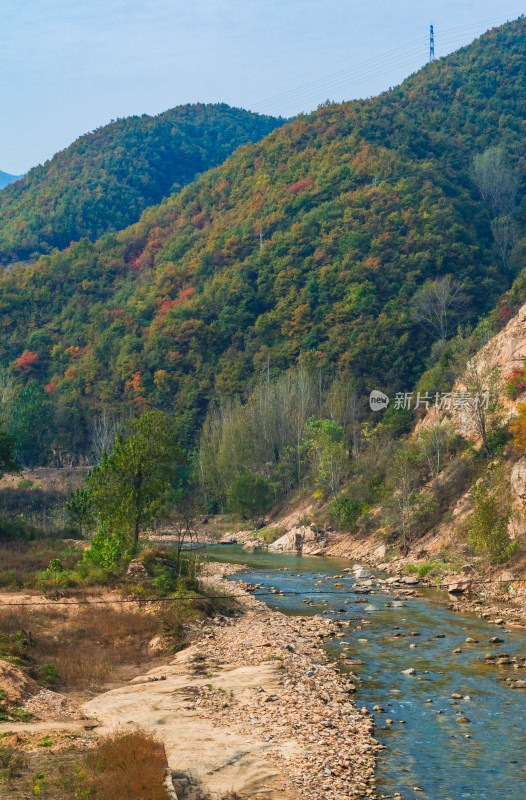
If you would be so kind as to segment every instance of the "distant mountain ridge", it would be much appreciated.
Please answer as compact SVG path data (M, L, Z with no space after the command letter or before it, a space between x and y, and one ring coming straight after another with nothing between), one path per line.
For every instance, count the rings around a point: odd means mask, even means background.
M526 161L524 151L524 108L526 104L526 18L491 31L447 58L435 60L392 90L369 100L325 105L272 132L259 142L238 148L223 164L206 172L176 194L145 211L137 223L117 233L108 233L94 243L86 239L0 276L0 304L3 328L0 340L0 365L8 369L17 388L17 410L37 397L39 412L28 416L46 422L41 437L57 451L86 453L94 413L103 408L117 415L157 407L171 412L187 442L194 442L209 404L240 397L262 376L279 376L299 361L350 376L364 399L375 388L391 396L412 390L435 357L435 338L414 318L413 298L423 285L450 274L463 289L462 324L471 326L494 308L526 262ZM472 180L473 157L496 145L502 146L518 180L517 257L512 266L504 263L494 245L491 210Z
M240 145L259 140L286 121L222 104L197 104L176 107L156 116L143 115L120 119L83 136L44 164L33 168L15 185L9 185L0 195L0 265L35 258L56 248L61 249L85 236L93 240L106 233L118 231L136 221L144 210L192 181L200 173L221 163Z
M8 185L22 178L22 175L17 176L4 172L0 170L0 189L4 188Z

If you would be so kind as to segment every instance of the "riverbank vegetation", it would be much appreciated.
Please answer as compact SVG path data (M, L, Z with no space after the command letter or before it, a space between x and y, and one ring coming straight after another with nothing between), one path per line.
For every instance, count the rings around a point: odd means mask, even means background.
M28 797L37 797L43 800L120 800L171 800L166 784L167 761L164 744L151 733L138 727L127 731L118 729L94 742L78 735L54 735L43 737L19 737L17 744L0 742L0 788L9 792L10 800L24 800ZM239 800L235 793L229 793L220 800ZM203 792L197 800L211 800L208 794Z

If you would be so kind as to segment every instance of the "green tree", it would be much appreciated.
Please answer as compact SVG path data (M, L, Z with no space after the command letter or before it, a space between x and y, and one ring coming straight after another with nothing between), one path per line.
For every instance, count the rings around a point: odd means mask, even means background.
M66 511L68 519L74 526L78 528L81 539L86 529L94 522L92 495L89 489L82 487L71 493L69 501L65 505Z
M315 483L321 493L326 496L331 495L336 500L338 496L338 492L349 466L349 459L344 440L344 431L342 426L331 420L311 417L308 421L305 430L305 435L308 442L309 452L315 475Z
M174 428L165 412L159 411L148 411L133 422L127 436L118 435L113 451L109 454L103 452L100 463L92 470L87 480L95 511L103 528L124 532L132 537L134 548L138 543L140 532L166 513L178 483L183 480L186 469L186 458L176 442Z
M266 478L247 471L234 479L229 489L228 496L228 506L231 511L241 514L243 518L250 519L255 527L260 527L262 515L270 508L271 504L272 491L270 482Z
M506 510L501 510L495 493L491 492L480 478L472 493L474 506L474 510L470 520L470 524L468 532L468 541L478 554L486 558L493 563L501 563L507 561L513 553L513 544L510 539L507 529L510 513Z
M17 458L24 464L31 467L39 463L48 448L49 440L50 403L41 385L35 380L30 380L19 392L12 402L12 409L7 424L8 432L13 436L16 443L15 450Z

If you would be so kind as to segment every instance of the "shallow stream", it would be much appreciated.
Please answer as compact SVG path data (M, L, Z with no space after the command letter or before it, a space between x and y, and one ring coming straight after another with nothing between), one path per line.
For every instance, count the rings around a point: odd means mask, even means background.
M346 572L337 581L343 588L334 587L335 577L351 564L348 560L298 556L291 554L248 553L237 546L212 547L208 551L213 560L244 564L247 570L231 577L301 595L267 595L261 598L271 607L288 614L323 614L341 619L353 619L355 625L326 644L328 654L339 662L342 651L349 660L363 662L341 667L360 677L355 698L358 707L365 706L373 713L377 726L375 737L388 748L380 753L377 775L378 793L390 796L398 791L408 800L428 798L435 800L459 800L463 798L483 798L487 800L524 800L526 796L526 689L513 689L499 678L526 679L526 669L486 664L484 655L489 652L526 657L526 632L494 626L474 616L452 613L439 601L440 593L424 590L421 597L400 602L382 588L376 587L367 595L360 594L361 584ZM504 643L489 644L490 637L500 636ZM401 673L410 667L417 671L413 676ZM468 717L469 723L459 723L456 717ZM373 706L380 706L386 711L374 713ZM476 643L466 643L467 638L476 639ZM453 699L452 694L460 694L462 699Z

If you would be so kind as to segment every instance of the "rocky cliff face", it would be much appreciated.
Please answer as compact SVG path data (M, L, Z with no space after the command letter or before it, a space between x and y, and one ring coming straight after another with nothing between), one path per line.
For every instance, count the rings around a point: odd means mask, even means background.
M473 374L478 375L481 384L485 389L498 395L498 405L503 423L517 416L518 408L522 403L526 403L526 393L522 393L514 400L505 396L503 392L506 383L513 370L522 368L526 358L526 303L500 332L488 341L471 362L469 368ZM503 463L509 478L509 505L512 512L508 529L512 540L523 536L526 530L526 457L514 463L511 459ZM417 431L423 428L432 427L440 422L450 422L457 432L480 443L480 439L474 421L473 409L467 404L446 410L431 408L417 427ZM452 512L456 523L465 518L471 507L469 492L460 498ZM452 396L467 392L466 381L459 380L452 389Z
M469 365L472 380L478 378L481 388L496 393L503 423L517 415L518 406L526 401L526 392L511 400L503 394L504 387L514 368L522 368L526 357L526 303L514 318L482 348ZM350 534L329 530L322 537L309 527L301 526L300 519L315 513L315 509L312 504L287 510L276 523L288 532L268 548L274 551L300 551L306 554L322 553L379 563L385 559L386 549L380 529ZM465 538L459 534L472 510L471 487L467 492L464 488L449 509L447 517L430 532L416 541L409 560L439 557L443 549L459 554L467 552ZM513 540L523 537L526 531L526 458L506 457L499 459L508 480L507 505L511 512L508 532ZM451 403L451 408L438 410L432 407L416 427L416 432L443 422L451 424L462 436L476 442L479 438L475 424L472 406ZM459 380L452 389L451 397L468 392L467 381Z
M511 400L502 394L504 386L513 369L522 367L526 358L526 304L524 304L517 315L497 334L488 341L470 363L470 369L478 375L483 388L491 392L499 391L499 406L506 421L516 415L518 405L526 402L526 394L522 394L515 400ZM439 420L451 422L461 435L477 439L477 432L473 423L473 415L468 405L455 405L453 400L451 409L436 409L433 405L417 427L417 430L435 425ZM452 397L467 392L466 382L458 380L451 393Z

